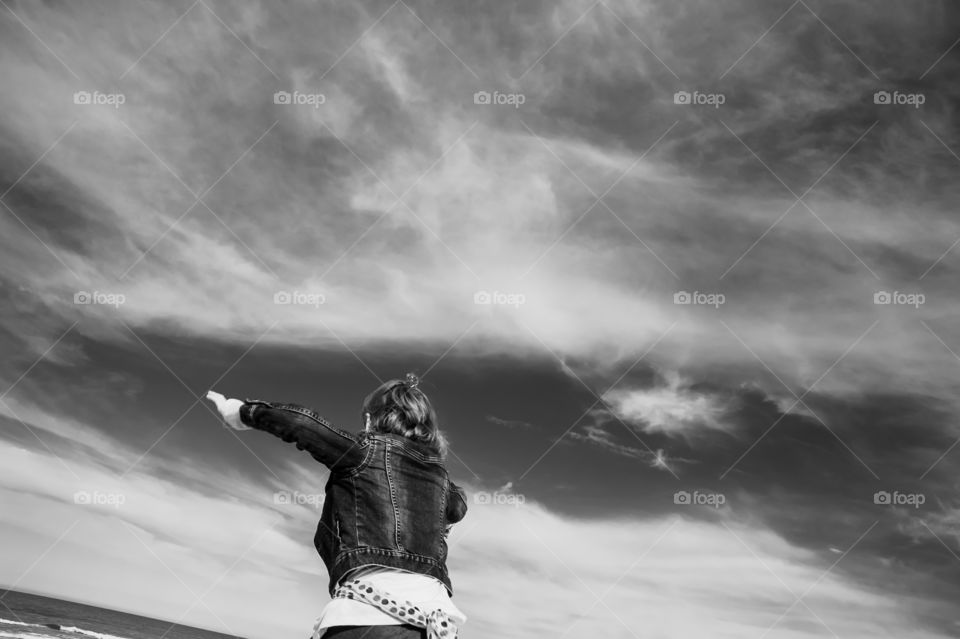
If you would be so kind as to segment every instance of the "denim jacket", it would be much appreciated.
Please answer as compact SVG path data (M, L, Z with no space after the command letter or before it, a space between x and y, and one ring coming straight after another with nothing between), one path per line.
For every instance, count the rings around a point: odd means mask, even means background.
M464 518L467 508L465 492L451 481L439 455L430 447L398 434L365 432L355 435L336 428L308 408L293 404L274 403L247 399L240 411L241 421L248 426L274 434L286 442L296 442L298 450L305 450L330 470L321 517L314 537L314 544L329 573L328 589L332 595L341 577L351 569L370 564L402 569L434 577L441 581L452 596L453 591L446 566L447 550L446 537L450 527Z

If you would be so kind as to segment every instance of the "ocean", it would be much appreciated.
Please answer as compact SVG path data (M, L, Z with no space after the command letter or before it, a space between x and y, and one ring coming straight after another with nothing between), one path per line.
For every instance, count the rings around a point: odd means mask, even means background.
M27 639L227 639L242 639L228 635L142 616L54 598L10 590L0 590L0 638Z

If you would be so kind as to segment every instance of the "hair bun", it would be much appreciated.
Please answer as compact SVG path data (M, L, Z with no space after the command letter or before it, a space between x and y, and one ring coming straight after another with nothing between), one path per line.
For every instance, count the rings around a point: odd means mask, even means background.
M408 372L405 376L405 380L406 384L409 388L413 389L417 388L420 380L419 380L418 376L411 372Z

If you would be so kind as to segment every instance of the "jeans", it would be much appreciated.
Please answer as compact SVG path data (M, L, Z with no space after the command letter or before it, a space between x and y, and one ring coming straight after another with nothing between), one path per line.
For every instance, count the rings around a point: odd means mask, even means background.
M426 630L409 624L402 624L398 625L358 626L333 626L326 629L321 639L426 639Z

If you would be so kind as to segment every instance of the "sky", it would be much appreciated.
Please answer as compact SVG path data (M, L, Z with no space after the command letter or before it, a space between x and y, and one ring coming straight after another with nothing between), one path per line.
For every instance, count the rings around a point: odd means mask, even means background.
M960 224L958 220L960 15L955 4L936 1L628 2L624 0L470 3L209 0L1 1L0 5L0 348L0 585L149 615L247 637L303 637L327 600L325 569L311 544L328 472L307 454L264 433L224 429L204 393L307 405L343 429L359 431L361 398L383 381L416 371L452 444L447 469L469 494L469 515L451 532L449 561L455 602L468 616L461 637L960 637L960 427L958 423Z

